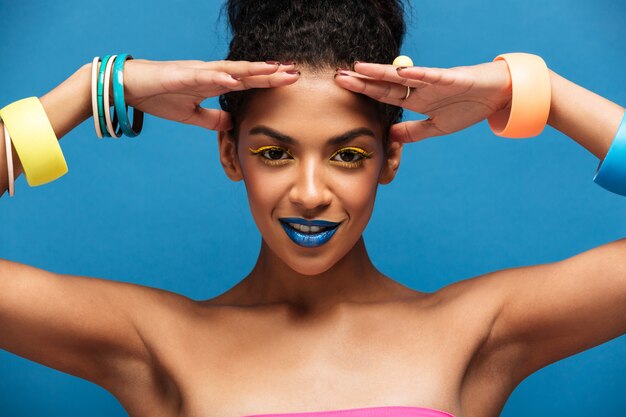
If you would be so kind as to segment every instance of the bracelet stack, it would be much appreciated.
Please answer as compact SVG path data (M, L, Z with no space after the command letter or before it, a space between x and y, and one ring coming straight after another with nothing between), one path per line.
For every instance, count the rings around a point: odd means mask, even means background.
M120 55L107 55L103 58L95 57L92 62L92 107L95 131L98 138L108 137L119 138L123 134L130 137L138 136L142 130L143 122L143 112L135 109L133 113L133 126L129 124L128 106L125 102L124 93L123 74L124 64L127 59L134 59L128 54ZM110 112L110 101L111 79L113 83L114 114L112 119Z
M46 184L59 178L69 171L54 131L42 105L37 97L30 97L11 103L0 110L0 119L3 123L9 182L9 195L14 196L14 183L12 149L11 143L15 149L23 168L27 182L31 187ZM133 108L133 124L129 123L128 107L124 95L123 71L126 60L134 58L128 54L108 55L102 59L95 57L92 62L91 78L92 106L95 130L98 138L109 137L119 138L123 135L133 137L140 135L143 125L143 112ZM114 113L112 118L110 111L110 94L111 88L113 92L113 101Z

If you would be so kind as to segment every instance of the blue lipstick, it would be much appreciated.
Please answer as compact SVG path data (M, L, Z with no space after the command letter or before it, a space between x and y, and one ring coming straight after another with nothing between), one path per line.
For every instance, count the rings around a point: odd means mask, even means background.
M299 218L280 218L281 225L291 240L298 245L305 247L317 247L329 241L336 231L340 223L320 220L314 220L310 221ZM309 226L330 227L332 228L316 233L305 233L295 229L287 224L290 223L295 223Z

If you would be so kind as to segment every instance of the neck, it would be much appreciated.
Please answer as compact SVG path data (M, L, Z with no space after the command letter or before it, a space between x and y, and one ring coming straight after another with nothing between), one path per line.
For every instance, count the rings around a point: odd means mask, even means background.
M284 262L262 241L259 257L252 271L232 289L231 300L236 300L236 304L255 305L265 305L269 304L282 305L308 311L325 311L342 304L373 302L390 295L392 291L397 290L397 283L379 272L372 263L368 255L362 235L352 249L340 260L327 270L315 275L306 275L295 271Z

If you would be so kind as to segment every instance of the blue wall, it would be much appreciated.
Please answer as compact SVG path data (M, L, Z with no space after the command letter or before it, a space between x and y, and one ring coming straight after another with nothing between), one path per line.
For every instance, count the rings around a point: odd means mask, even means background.
M22 176L17 181L15 198L0 198L0 257L56 272L100 277L164 288L197 299L212 297L232 286L253 267L261 239L249 212L243 184L229 181L219 165L215 132L147 116L143 133L138 139L97 140L91 118L60 141L70 172L55 182L31 189ZM548 126L538 138L508 141L492 134L486 121L458 133L405 146L401 169L394 183L381 187L373 216L364 236L373 261L383 272L413 288L429 292L458 280L508 267L556 261L626 236L626 199L604 190L592 182L599 160L568 137ZM127 52L138 58L157 60L199 59L216 60L225 57L228 39L223 20L217 20L220 1L65 1L0 0L0 106L28 96L42 96L96 55ZM619 104L626 105L626 3L617 0L573 1L557 0L549 2L533 0L467 2L458 0L442 2L416 2L403 52L413 57L417 66L449 67L487 62L500 53L523 51L541 55L555 72ZM572 417L618 415L626 408L626 337L622 337L542 369L522 383L508 401L502 417L565 415ZM99 387L0 350L0 416L123 416L127 414L111 395ZM406 119L421 119L421 115L406 113ZM204 104L217 107L216 98Z

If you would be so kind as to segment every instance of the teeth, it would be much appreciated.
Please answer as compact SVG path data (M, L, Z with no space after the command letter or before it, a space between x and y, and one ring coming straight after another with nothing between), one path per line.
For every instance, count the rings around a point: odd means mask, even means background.
M311 226L302 225L294 223L288 223L291 227L304 233L317 233L323 230L327 229L327 227Z

